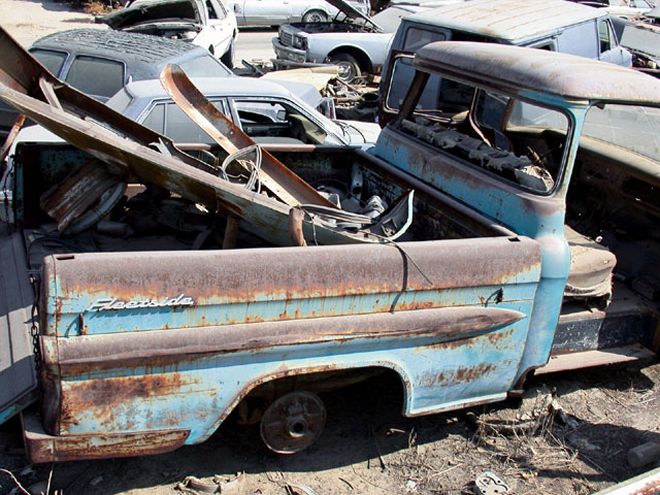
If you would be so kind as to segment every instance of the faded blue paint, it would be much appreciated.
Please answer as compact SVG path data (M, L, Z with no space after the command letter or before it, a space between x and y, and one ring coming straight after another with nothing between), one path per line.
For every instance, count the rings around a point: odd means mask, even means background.
M207 274L205 291L159 271L162 280L140 280L128 289L115 282L111 255L105 255L104 268L94 273L98 287L81 284L73 271L65 277L55 270L48 277L45 333L58 336L57 343L107 334L156 330L176 331L185 328L212 327L214 332L235 324L309 319L334 316L366 315L413 309L456 307L484 307L490 304L526 315L520 320L476 334L366 338L360 335L350 339L291 345L274 342L268 347L235 352L181 355L174 360L150 365L120 365L116 368L77 372L74 364L60 377L62 409L59 434L113 433L175 429L190 429L186 444L199 443L210 436L246 393L263 382L295 374L376 367L392 369L401 378L404 394L404 414L413 416L502 399L529 370L548 361L571 259L564 235L565 199L587 106L585 102L574 102L528 90L518 96L563 111L570 121L570 130L556 189L548 196L537 195L473 167L440 166L438 149L411 146L411 138L392 128L384 129L372 154L433 186L518 234L520 239L493 238L492 245L511 257L517 243L534 246L534 251L524 251L530 259L499 265L501 273L486 273L494 253L486 249L462 260L469 274L465 286L444 287L435 279L428 288L418 281L410 287L390 273L380 278L380 285L353 287L350 269L339 267L342 271L309 288L305 279L268 284L278 257L285 250L270 254L263 272L249 274L265 286L240 292L223 291L223 276ZM172 297L180 295L195 297L195 306L98 312L91 309L98 299L134 299ZM449 240L413 244L429 252L465 245ZM103 401L90 400L89 390L116 390L119 397ZM365 263L360 268L374 278L382 267ZM323 253L322 248L297 248L299 253ZM438 253L431 263L442 264L446 259ZM211 261L213 254L189 253L191 259L207 255ZM485 262L479 272L469 263ZM272 218L264 218L261 227L267 228ZM232 261L230 252L217 260ZM129 272L131 265L126 261L122 269ZM85 255L80 255L77 263L85 263ZM397 291L393 279L404 287ZM501 290L501 300L492 297ZM242 255L254 256L255 249ZM354 261L347 256L347 267Z
M235 405L237 399L254 378L276 376L285 368L290 374L298 370L308 372L331 363L338 369L352 369L372 366L389 368L401 375L404 391L404 414L414 415L438 411L455 402L467 403L503 397L513 384L524 344L528 323L526 319L493 332L504 336L494 344L489 339L489 334L468 339L454 348L427 337L402 343L401 339L364 340L351 342L350 347L338 342L304 346L293 346L256 352L244 352L221 356L203 357L179 363L176 367L149 370L144 368L114 370L78 376L63 382L64 395L89 381L128 376L139 380L146 373L156 373L163 376L176 371L181 384L173 394L165 390L162 395L145 398L136 397L113 404L110 412L104 404L91 404L76 415L75 422L68 424L63 434L153 430L172 428L168 418L177 418L176 428L191 429L187 444L202 442L216 430L222 419ZM508 305L527 314L531 309L531 301ZM102 424L99 417L106 418Z
M382 133L376 146L370 150L373 154L419 178L508 227L518 234L528 236L538 241L541 247L542 265L541 279L538 285L525 351L519 366L518 378L522 377L529 369L544 365L548 361L557 324L559 319L564 290L570 267L570 252L564 236L565 200L579 145L579 138L589 106L588 102L575 102L556 96L523 89L516 95L522 99L560 110L568 117L569 131L558 184L553 194L547 197L549 203L554 203L555 212L530 212L530 202L534 201L536 195L499 179L492 180L490 188L483 183L479 190L475 190L470 183L452 174L447 168L436 166L431 174L423 160L435 160L440 152L436 151L425 156L419 154L402 144L408 136L395 137L396 130L386 130ZM474 175L486 175L484 171L474 167Z
M312 318L322 316L352 315L373 313L378 308L385 311L411 305L422 306L429 303L436 307L459 306L480 306L499 289L504 288L505 301L525 300L536 289L539 271L537 267L525 273L516 274L503 284L455 289L358 294L352 296L306 297L289 298L283 293L256 294L254 300L238 302L228 302L219 295L209 299L198 298L194 307L140 309L94 312L86 310L99 298L113 298L112 291L92 294L69 294L65 299L53 294L62 294L58 277L50 282L57 292L51 292L47 302L48 328L53 334L70 337L83 333L87 335L115 333L130 331L142 331L222 325L253 321L278 321L283 319L282 314L295 315L299 318ZM80 330L81 316L85 326L84 333Z

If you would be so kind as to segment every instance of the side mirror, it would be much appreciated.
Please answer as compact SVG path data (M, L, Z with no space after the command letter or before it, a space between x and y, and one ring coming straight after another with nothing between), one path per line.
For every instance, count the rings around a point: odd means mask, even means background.
M236 14L240 13L240 7L238 3L234 3L233 6L233 10Z

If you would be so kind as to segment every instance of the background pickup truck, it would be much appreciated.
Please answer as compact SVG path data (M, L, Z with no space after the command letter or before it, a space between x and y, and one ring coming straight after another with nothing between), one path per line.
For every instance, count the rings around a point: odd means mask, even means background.
M424 11L404 18L393 38L391 50L413 53L427 43L438 41L476 41L528 47L571 54L628 67L632 66L632 55L620 45L608 13L603 10L563 0L550 0L542 2L529 2L525 0L499 0L494 3L489 0L475 0L467 2ZM433 77L421 99L421 104L435 109L440 101L452 111L466 110L470 95L464 96L449 82L442 82L441 78ZM396 106L404 97L414 71L405 64L400 64L389 94L388 106ZM383 73L383 80L389 76Z
M658 261L657 134L660 80L608 64L545 51L478 43L441 42L419 49L413 60L415 79L396 119L384 129L372 151L302 146L260 150L261 181L255 181L244 152L242 169L226 168L225 152L200 144L186 154L168 140L64 85L27 59L22 73L5 63L1 67L24 92L0 85L0 97L74 145L22 143L16 155L15 224L8 226L2 239L3 335L11 335L15 363L2 362L5 381L19 364L24 384L31 375L28 329L34 330L42 412L24 415L26 445L32 462L159 453L206 440L233 410L247 422L260 420L262 440L275 452L295 453L313 444L322 432L327 413L317 392L382 372L398 375L404 392L403 415L416 416L500 400L520 391L528 374L650 357L658 346ZM469 115L415 109L429 76L441 75L473 92ZM19 390L17 381L0 388L6 416L29 403L30 384ZM629 115L644 116L630 142L624 122ZM16 60L22 51L5 36L2 49ZM276 175L275 159L286 164L286 177ZM290 186L284 192L272 184L277 178ZM239 144L236 129L223 134ZM38 292L30 291L30 273Z

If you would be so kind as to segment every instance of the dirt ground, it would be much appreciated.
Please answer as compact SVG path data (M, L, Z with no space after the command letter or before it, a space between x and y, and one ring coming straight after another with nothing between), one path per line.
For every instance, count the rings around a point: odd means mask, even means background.
M25 46L29 46L32 42L41 37L54 32L77 28L106 27L94 23L92 16L83 12L72 11L67 4L50 0L0 0L0 23L17 41Z
M326 430L317 444L295 456L279 456L268 451L261 441L257 427L240 427L231 419L206 443L161 456L58 464L53 467L52 486L66 494L88 494L163 495L189 493L175 487L189 475L211 483L215 477L225 489L221 493L253 495L406 494L475 494L474 479L484 471L494 472L515 494L590 494L646 470L630 468L626 460L628 449L648 441L660 441L660 363L557 374L531 380L523 407L554 395L554 407L562 411L544 422L535 435L531 430L498 428L503 419L515 421L521 410L521 400L465 411L408 419L400 415L402 395L398 379L384 375L343 390L321 395L329 411ZM30 466L23 456L18 420L0 427L0 467L11 470L26 487L39 483L43 490L51 466ZM17 493L8 477L0 474L0 495ZM488 425L475 426L475 419ZM238 482L228 485L241 472ZM237 483L243 491L232 491Z
M52 468L52 488L67 494L103 494L159 495L186 493L176 485L190 475L211 483L215 477L225 493L273 495L386 494L475 494L474 479L486 470L497 474L515 494L590 494L646 470L630 468L625 459L630 448L651 440L660 441L660 364L654 363L560 374L532 380L527 386L529 399L523 401L526 406L554 394L554 414L532 424L540 426L535 433L528 429L491 426L502 419L516 421L521 414L520 400L473 410L409 419L400 416L402 394L399 381L384 375L344 390L322 395L328 409L328 424L319 442L304 453L290 457L274 455L262 445L257 427L239 427L232 421L226 422L210 440L200 446L186 447L170 454L150 457L59 464ZM37 0L0 0L0 23L25 46L40 36L59 30L93 26L90 15L69 11L65 4ZM30 466L23 455L19 421L14 419L0 428L0 468L11 471L24 486L45 489L51 466ZM20 493L12 479L0 472L0 495Z

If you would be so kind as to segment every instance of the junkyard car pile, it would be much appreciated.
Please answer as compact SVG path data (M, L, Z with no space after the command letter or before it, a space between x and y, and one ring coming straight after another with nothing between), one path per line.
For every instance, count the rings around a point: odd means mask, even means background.
M136 81L157 78L162 70L167 64L174 63L180 65L192 77L224 77L233 75L229 69L210 55L206 49L178 41L131 33L91 29L77 29L52 34L37 40L28 51L53 74L65 82L100 101L106 101L130 81ZM19 114L11 107L0 101L0 141L4 139Z
M295 99L260 97L245 90L214 94L179 64L167 64L159 76L164 90L154 91L154 81L129 83L109 107L56 78L0 30L0 99L64 140L57 142L18 142L13 153L13 200L0 239L0 326L13 352L0 360L0 421L32 405L40 388L40 410L24 411L24 436L31 461L44 462L160 453L205 441L234 410L245 422L258 420L263 441L273 451L290 455L311 446L323 432L327 412L318 392L388 371L401 377L404 415L417 416L501 400L520 393L529 375L653 357L660 346L660 135L660 81L626 67L574 55L478 39L447 41L428 39L428 31L404 22L401 41L415 34L431 43L407 43L390 55L380 90L382 130L373 148L349 147L339 129L306 114ZM610 28L608 21L581 9L568 27ZM626 53L610 43L593 50L593 59ZM168 137L183 114L190 135ZM564 31L542 41L562 47Z
M289 65L332 63L341 66L340 78L350 82L364 74L379 73L390 49L413 51L429 42L445 40L480 41L536 47L604 60L623 65L630 65L630 54L620 48L606 11L561 0L552 0L542 3L523 0L476 0L455 3L438 7L432 2L424 2L417 5L395 4L371 18L357 11L342 0L331 0L346 16L329 23L295 24L281 26L277 37L272 41L278 63Z

